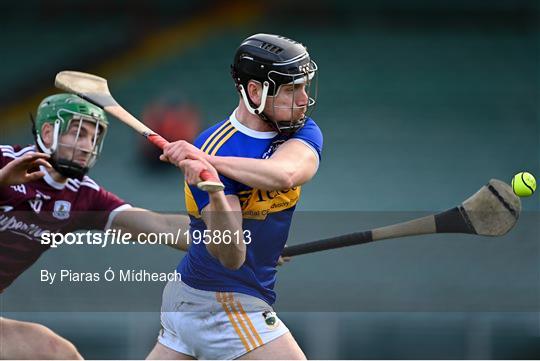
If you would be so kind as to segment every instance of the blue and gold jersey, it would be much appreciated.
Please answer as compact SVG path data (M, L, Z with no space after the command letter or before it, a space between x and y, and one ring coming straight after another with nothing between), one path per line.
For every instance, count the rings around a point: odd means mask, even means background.
M276 299L274 289L277 262L286 242L294 210L300 197L301 186L275 191L264 191L255 189L226 177L219 176L225 187L225 195L237 195L240 201L243 215L243 227L245 235L249 235L251 241L247 246L246 260L240 269L232 271L222 266L219 261L209 254L203 242L193 242L187 254L180 263L177 269L185 283L194 288L210 291L245 293L262 299L272 305ZM280 144L292 138L299 140L312 149L320 160L323 142L322 133L314 121L309 117L304 126L293 135L281 135L275 132L259 132L246 127L237 120L234 112L229 118L206 130L196 139L194 144L208 154L222 156L230 156L261 159L269 158ZM200 213L209 202L208 194L193 186L185 185L186 206L191 220L191 233L203 234L206 227ZM191 239L201 239L197 235Z

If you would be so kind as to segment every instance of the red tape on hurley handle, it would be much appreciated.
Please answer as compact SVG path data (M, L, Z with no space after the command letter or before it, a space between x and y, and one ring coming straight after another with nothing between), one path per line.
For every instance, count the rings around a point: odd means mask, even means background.
M198 183L197 186L200 189L207 192L213 192L222 191L224 188L224 186L219 179L215 179L212 175L208 170L204 170L198 175L203 181ZM164 147L170 143L161 136L157 134L153 133L146 136L147 139L153 144L159 148L163 150Z
M152 143L159 148L163 150L165 146L169 144L169 142L159 135L154 133L155 134L150 134L145 137Z

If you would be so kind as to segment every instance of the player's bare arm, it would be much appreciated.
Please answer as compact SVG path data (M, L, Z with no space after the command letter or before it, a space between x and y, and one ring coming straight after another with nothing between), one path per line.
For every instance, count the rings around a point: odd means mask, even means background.
M242 221L240 203L237 196L231 195L226 197L223 191L210 193L210 204L202 211L202 217L211 233L217 236L216 242L211 242L206 246L210 254L219 260L221 264L225 267L233 270L238 269L244 264L246 255L246 245L243 238ZM230 234L239 234L239 239L232 241L229 244L219 241L226 232L230 232Z
M243 232L242 227L242 214L239 200L237 196L233 195L226 196L222 190L209 193L210 202L202 211L201 215L209 231L213 241L206 245L208 252L214 257L219 260L222 265L229 269L237 269L241 267L245 260L246 254L246 246L242 236ZM191 185L197 184L201 181L198 175L204 170L209 171L214 177L218 177L217 170L204 160L196 160L186 159L178 163L179 167L183 170L187 183ZM220 237L226 233L239 235L238 242L220 242Z
M214 166L219 173L225 176L257 189L266 190L286 189L307 183L316 174L319 162L318 158L314 151L301 141L293 138L283 143L269 159L260 159L237 157L211 156L185 141L172 142L166 147L160 159L166 161L177 159L204 159Z
M111 228L116 229L121 229L134 235L145 233L162 233L179 234L183 237L176 242L167 243L167 245L185 252L189 246L189 241L185 231L189 229L189 217L185 215L171 214L161 214L140 208L130 208L130 209L119 212L114 219Z
M38 180L45 176L45 172L41 171L39 167L42 166L49 170L53 169L47 160L51 157L48 154L36 152L32 152L10 162L0 169L0 186L6 186L22 184Z

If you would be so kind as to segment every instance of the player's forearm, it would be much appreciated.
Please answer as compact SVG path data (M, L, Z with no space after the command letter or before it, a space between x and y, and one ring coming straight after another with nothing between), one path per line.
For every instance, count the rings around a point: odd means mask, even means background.
M161 239L169 246L183 251L187 251L189 244L186 231L189 229L189 217L185 215L169 214L161 214L138 208L134 208L123 211L116 216L110 228L121 229L132 234L132 240L138 240L141 234L146 237L152 233L162 235Z
M163 233L161 234L171 235L171 237L166 237L166 245L179 250L187 252L189 245L188 231L189 229L189 217L185 215L172 214L168 215L164 215L160 214L160 217L158 223L156 223L159 229L158 232Z
M253 188L264 190L276 190L287 189L295 186L300 179L297 179L294 165L287 162L270 159L258 159L235 157L229 157L213 156L209 160L219 173L227 177L247 185Z
M227 268L235 270L241 267L245 261L246 251L246 246L243 239L242 220L241 212L232 210L223 192L218 192L210 193L210 203L204 213L204 218L207 228L210 232L211 241L206 247L210 254L219 260L221 264ZM229 235L228 242L225 242L225 235Z

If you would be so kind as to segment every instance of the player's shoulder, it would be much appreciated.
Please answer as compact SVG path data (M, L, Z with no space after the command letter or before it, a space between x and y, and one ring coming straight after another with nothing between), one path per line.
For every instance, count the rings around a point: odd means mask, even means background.
M312 118L308 117L305 122L304 126L300 129L306 131L315 131L321 133L322 133L321 129L320 128L317 124Z
M230 123L228 118L227 118L208 128L199 134L199 136L195 139L194 144L196 146L201 149L205 142L209 141L211 138L217 135L227 127Z
M305 124L307 126L314 127L318 127L318 126L314 119L310 117L307 117Z
M8 158L15 159L16 159L30 152L34 152L37 150L36 149L35 145L22 146L18 145L0 145L0 150L1 156Z
M323 139L323 135L321 130L314 120L311 118L307 118L302 128L301 128L291 135L290 138L296 139L300 139L309 140L322 145Z
M290 138L301 142L308 146L318 156L319 160L321 159L323 146L324 141L322 132L318 126L312 118L307 118L305 122L304 126L294 133Z
M207 154L216 155L241 156L249 156L241 152L239 153L240 150L249 148L249 139L240 139L237 135L242 133L239 129L238 125L233 113L229 118L218 123L212 127L206 130L199 136L195 142L195 145Z
M318 142L322 142L323 136L322 132L316 122L311 118L307 118L304 124L304 126L297 131L292 135L292 138L308 138Z

